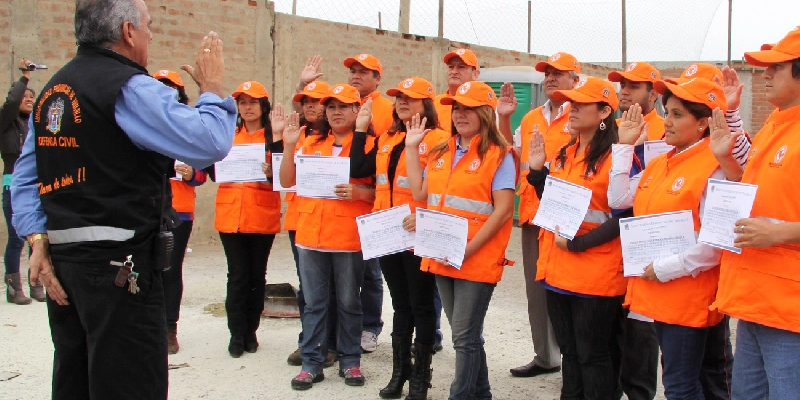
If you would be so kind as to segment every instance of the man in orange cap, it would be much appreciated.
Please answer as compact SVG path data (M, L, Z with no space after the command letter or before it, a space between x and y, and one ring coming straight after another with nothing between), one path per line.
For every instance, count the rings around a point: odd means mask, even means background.
M392 113L394 108L393 102L383 97L378 89L381 79L382 65L379 59L369 54L363 53L344 60L344 66L350 69L348 83L359 91L363 103L372 98L372 123L376 136L384 133L390 128L393 121ZM377 259L373 259L366 262L365 272L361 292L361 300L363 311L361 348L368 353L377 350L378 338L382 330L383 324L381 317L383 299L383 281L379 263Z
M553 95L556 90L572 90L579 81L580 64L575 57L567 53L561 52L552 55L546 60L536 64L536 70L545 74L544 91L548 101L543 105L527 113L523 118L515 136L519 138L520 169L519 188L517 193L520 197L519 208L519 220L522 230L523 265L528 303L528 313L535 356L530 363L510 370L512 375L518 377L529 377L560 371L561 355L547 312L545 289L535 280L539 254L538 241L539 227L533 225L532 221L539 204L534 188L527 183L528 165L528 148L534 132L541 132L545 139L548 160L571 138L568 126L569 116L569 103L556 99Z
M628 65L624 71L613 71L608 74L609 81L619 83L620 111L625 112L634 104L639 104L642 109L642 114L647 125L647 140L661 140L664 134L663 118L655 111L655 102L659 95L652 89L655 82L661 80L661 72L650 64L645 62L635 62Z
M373 117L372 124L376 135L381 135L389 129L393 121L392 114L394 105L392 101L383 97L378 89L381 80L381 76L383 68L379 59L372 55L363 53L344 60L344 66L350 69L347 83L359 90L362 100L362 106L368 99L372 99L372 113Z
M738 320L736 346L736 361L733 368L731 399L738 400L763 398L778 399L795 399L800 391L800 271L797 267L797 255L800 250L800 208L797 201L800 185L797 176L797 167L800 163L800 140L797 135L800 130L800 29L796 28L770 49L745 53L745 60L752 65L766 68L762 75L765 81L766 100L778 108L753 141L753 149L740 181L758 186L750 217L736 221L734 246L743 250L738 254L725 251L722 256L719 285L715 303L710 306ZM733 148L730 137L712 137L712 145ZM731 157L722 151L718 158Z
M455 94L458 87L465 82L474 81L478 79L480 72L477 56L472 50L461 48L449 52L444 56L443 60L447 67L447 78L448 90L436 97L434 103L441 128L450 133L452 126L452 105L441 104L441 99Z

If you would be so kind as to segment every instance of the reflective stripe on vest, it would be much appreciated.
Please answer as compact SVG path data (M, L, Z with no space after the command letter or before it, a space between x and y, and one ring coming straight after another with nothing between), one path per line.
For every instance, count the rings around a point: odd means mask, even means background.
M438 206L440 202L441 196L440 194L428 194L428 204L432 206Z
M106 226L93 226L91 227L74 228L59 230L49 230L48 233L49 242L52 244L61 244L82 242L105 241L103 240L114 241L125 241L134 237L135 231L126 229Z
M583 221L591 223L603 223L612 218L612 214L597 210L593 210L589 209L586 214Z
M397 187L401 187L405 188L410 189L410 183L407 177L403 176L398 176L397 178L396 185Z
M456 196L448 195L445 199L444 206L451 208L469 212L479 213L485 215L490 215L494 210L493 204L488 202L484 202L477 200L468 199Z
M389 183L388 180L388 175L386 174L377 174L376 177L376 184L379 185L385 185Z

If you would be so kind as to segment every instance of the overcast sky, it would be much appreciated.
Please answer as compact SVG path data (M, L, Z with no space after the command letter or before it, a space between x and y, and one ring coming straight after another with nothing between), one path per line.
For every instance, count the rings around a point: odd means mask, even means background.
M727 56L727 0L627 0L628 60L658 61L725 60ZM621 0L532 0L532 53L548 55L559 51L571 52L583 62L617 62L621 60ZM445 0L444 36L452 40L523 51L527 50L527 18L528 2L524 0ZM732 59L741 59L743 51L758 50L761 44L775 42L800 23L800 0L733 0ZM397 30L400 0L296 0L298 15L377 27L380 13L382 29ZM411 0L410 32L426 36L437 36L438 0ZM291 13L292 0L276 0L276 11Z

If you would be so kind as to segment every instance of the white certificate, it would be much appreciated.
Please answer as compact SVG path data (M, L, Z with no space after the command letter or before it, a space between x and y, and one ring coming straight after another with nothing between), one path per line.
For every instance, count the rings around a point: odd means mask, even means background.
M756 185L712 179L708 179L707 196L705 202L698 241L719 248L740 254L742 250L734 247L734 240L737 235L734 231L735 223L738 219L749 217L755 197L757 189Z
M656 260L680 253L696 244L693 220L691 211L684 211L672 212L620 219L620 236L623 254L624 276L641 276L647 266Z
M411 214L409 204L400 206L357 217L356 217L363 255L363 259L367 260L386 255L393 254L412 249L415 241L415 233L406 231L403 227L403 219Z
M669 145L663 140L656 140L652 141L645 141L644 146L644 158L645 166L649 164L652 159L662 154L667 153L673 149L674 149L674 146Z
M263 172L261 165L265 162L265 146L262 142L257 144L234 145L228 155L221 161L215 164L215 177L217 182L261 182L266 181L266 176Z
M183 178L181 174L179 174L176 170L175 172L173 167L173 170L175 174L176 175L170 178L172 180L176 180L180 181ZM176 160L175 159L174 166L175 167L176 167L180 165L184 165L186 164L180 161Z
M273 191L296 192L296 185L289 188L284 188L280 183L280 168L283 156L283 153L273 153L271 161L273 179Z
M459 270L463 262L466 248L468 232L468 219L428 209L416 208L416 235L414 247L414 254L421 257L431 258L441 261L446 259L448 264Z
M539 207L532 223L554 233L555 226L559 227L560 236L572 240L577 232L585 217L592 197L592 190L557 178L547 176L545 186Z
M327 198L336 199L335 188L336 184L345 184L349 183L350 177L350 161L349 157L326 156L296 155L296 187L297 195L305 197L320 198Z

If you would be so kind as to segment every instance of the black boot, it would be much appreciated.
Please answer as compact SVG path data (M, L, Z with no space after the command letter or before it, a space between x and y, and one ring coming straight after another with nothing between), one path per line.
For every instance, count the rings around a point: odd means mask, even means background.
M380 397L386 399L399 399L402 395L402 390L405 383L409 378L412 372L411 353L410 349L411 345L411 336L396 336L392 335L393 365L392 376L390 381L385 388L381 389L379 393Z
M417 342L415 344L415 361L409 385L409 393L404 400L426 400L428 390L431 386L431 376L432 372L431 365L434 345L430 344L424 344Z

